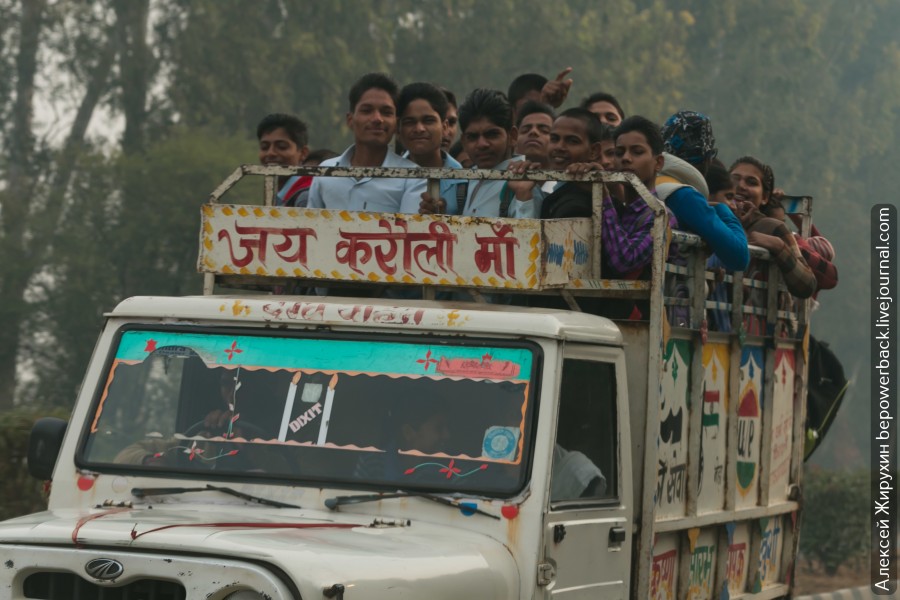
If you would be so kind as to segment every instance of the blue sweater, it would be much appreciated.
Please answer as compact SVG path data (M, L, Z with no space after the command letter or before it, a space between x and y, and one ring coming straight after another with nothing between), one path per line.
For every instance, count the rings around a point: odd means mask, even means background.
M722 203L711 207L701 193L691 187L682 187L671 193L665 201L675 216L681 229L699 235L712 249L727 269L735 271L742 271L746 269L750 259L747 239L740 221L728 206Z

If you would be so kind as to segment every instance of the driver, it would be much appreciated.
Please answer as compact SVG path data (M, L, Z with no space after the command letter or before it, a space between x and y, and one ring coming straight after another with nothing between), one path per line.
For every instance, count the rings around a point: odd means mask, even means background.
M223 369L219 376L219 384L212 409L202 418L183 430L183 435L167 437L157 433L135 442L125 448L116 455L114 462L120 464L135 464L165 467L184 465L186 461L212 467L221 460L229 461L227 465L223 464L223 468L240 470L261 471L260 465L276 466L275 470L288 468L286 462L269 448L261 448L255 444L221 442L214 438L251 440L259 437L263 433L252 423L241 424L236 409L236 395L241 386L238 370Z

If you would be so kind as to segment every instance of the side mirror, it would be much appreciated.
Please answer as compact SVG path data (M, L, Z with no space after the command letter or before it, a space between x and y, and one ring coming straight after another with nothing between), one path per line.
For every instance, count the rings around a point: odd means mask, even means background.
M27 459L29 472L34 477L40 480L51 480L52 475L67 427L67 421L53 417L44 417L35 422L30 433Z

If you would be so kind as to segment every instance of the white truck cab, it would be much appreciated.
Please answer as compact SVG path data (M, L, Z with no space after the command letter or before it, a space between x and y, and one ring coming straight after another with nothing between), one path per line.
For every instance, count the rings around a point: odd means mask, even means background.
M0 581L6 598L312 599L475 598L481 599L772 598L788 596L797 538L803 409L805 310L777 310L777 273L770 271L770 304L745 306L739 290L727 306L707 306L704 261L667 269L695 292L688 301L664 298L666 219L656 219L654 264L649 282L602 279L591 219L543 221L354 213L221 204L217 201L240 176L299 169L243 167L203 207L199 267L207 275L206 296L178 298L141 297L124 300L108 316L69 422L41 420L33 432L29 458L34 474L53 481L47 511L0 523L0 548L7 560ZM505 300L550 294L577 308L579 297L646 303L647 321L617 321L573 310L511 306ZM708 332L706 309L729 310L737 326L748 313L774 325L780 318L798 321L791 337ZM387 298L287 293L297 281L332 287L351 281L358 291L388 284ZM669 327L665 309L680 302L691 310L691 327ZM491 172L425 170L418 177L509 177ZM463 289L495 303L442 299ZM607 180L633 181L629 175L591 175L597 189ZM248 288L240 294L222 291L225 285ZM678 233L685 248L698 241ZM809 199L797 200L807 215Z

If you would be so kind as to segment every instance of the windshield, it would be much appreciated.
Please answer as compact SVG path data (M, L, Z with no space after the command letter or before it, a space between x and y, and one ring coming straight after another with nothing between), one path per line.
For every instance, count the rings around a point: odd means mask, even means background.
M432 490L501 496L516 493L525 484L531 429L537 348L529 344L486 344L434 338L407 343L381 338L348 338L325 333L287 335L132 329L122 331L80 453L80 466L97 470L194 473L231 479L263 478L336 484L340 487Z

